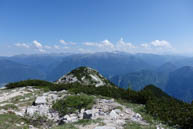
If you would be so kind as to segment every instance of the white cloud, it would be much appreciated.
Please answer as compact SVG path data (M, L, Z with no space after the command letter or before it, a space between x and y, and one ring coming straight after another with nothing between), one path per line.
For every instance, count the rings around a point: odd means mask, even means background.
M63 40L59 40L60 43L66 45L67 45L67 42Z
M28 45L24 43L16 43L15 46L19 47L30 48L30 45Z
M158 53L156 54L160 53L159 54L163 53L161 54L166 53L171 53L175 51L175 49L168 41L164 40L155 40L149 43L145 43L141 44L140 43L139 52L150 53Z
M131 43L127 42L124 42L123 38L121 38L117 43L116 45L118 49L123 48L128 48L126 49L135 48L137 47Z
M62 47L65 49L69 49L69 47L65 46L66 47Z
M98 46L97 43L91 42L86 42L84 43L83 44L83 45L88 46Z
M43 45L39 42L36 40L34 40L33 43L37 49L38 47L39 49L43 47Z
M36 48L37 48L39 52L43 53L47 52L44 48L44 47L41 43L36 40L35 41L34 39L33 44L35 47ZM47 47L48 49L48 46Z
M106 48L107 47L113 49L114 47L113 42L112 44L109 40L105 40L101 42L103 43L99 44L100 46L101 47L105 47Z
M152 41L151 44L153 47L157 47L166 48L172 48L171 44L167 41L163 40L154 40L156 41Z
M56 45L54 45L55 50L56 49L60 49L60 46Z
M43 53L48 52L44 49L40 48L39 50L38 48L39 52Z
M72 42L68 42L63 40L59 40L60 43L64 45L76 45L76 43Z
M139 44L140 45L135 45L129 42L125 42L122 37L118 42L113 44L109 40L105 40L100 42L86 42L82 44L87 48L87 49L92 50L96 52L97 51L120 51L132 53L137 53L141 52L146 53L166 53L164 52L171 53L174 49L174 48L168 41L164 40L155 40L151 42L147 43Z
M46 49L51 49L53 47L46 45L43 47Z
M114 47L115 47L113 43L112 44L109 40L105 40L98 43L94 42L87 42L83 43L83 45L93 47L97 47L101 49L106 49L104 50L109 49L114 49Z
M140 45L141 47L146 48L150 47L150 45L146 43L144 43Z
M144 43L137 45L132 44L134 43L124 41L122 37L120 40L119 40L115 43L113 43L107 39L99 42L86 42L78 44L73 42L67 42L63 40L59 40L59 43L51 45L44 45L37 40L32 41L32 44L18 43L13 46L28 48L31 48L32 51L36 50L42 53L47 53L62 52L66 51L71 52L76 52L74 53L81 52L105 52L120 51L124 52L133 53L168 53L174 51L175 48L167 41L165 40L155 40L148 43ZM75 45L77 46L72 46Z
M108 40L104 40L100 42L96 43L97 42L85 42L84 45L90 47L96 47L100 48L100 51L124 51L128 52L132 50L130 49L133 49L137 47L131 43L127 42L124 42L123 38L122 38L115 44L112 43Z

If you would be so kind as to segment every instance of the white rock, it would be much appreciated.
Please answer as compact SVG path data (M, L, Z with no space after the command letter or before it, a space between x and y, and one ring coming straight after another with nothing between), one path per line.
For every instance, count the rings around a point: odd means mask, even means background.
M79 112L84 113L85 109L81 109L81 111Z
M110 117L114 119L117 119L118 115L119 116L113 109L110 113Z
M26 114L32 117L37 111L37 108L34 106L30 107L29 106L26 110Z
M72 117L71 118L71 122L77 122L78 120L79 119L75 116L74 116Z
M110 126L99 126L97 127L93 128L95 129L116 129L116 127Z
M35 101L35 104L39 105L42 104L46 104L47 103L46 98L45 96L40 96L42 97L37 97Z
M46 105L41 105L37 106L32 106L27 108L26 110L26 114L32 117L36 114L42 116L47 116L49 112L49 107Z
M119 109L115 109L114 111L119 114L120 112L121 114L121 110Z
M83 114L83 119L91 119L92 117L92 110L86 110Z
M137 113L132 117L134 117L138 120L142 120L142 116L138 113Z
M42 105L38 106L38 114L40 114L42 116L47 116L47 115L49 112L49 106L47 105Z
M23 112L19 112L15 111L14 113L19 116L23 117L24 115L24 113Z
M125 125L126 124L125 120L116 120L116 125Z
M164 129L161 125L157 125L156 128L157 129Z
M100 110L99 115L104 116L105 114L105 113L101 111Z
M71 121L71 117L69 115L65 115L64 117L67 121Z
M71 75L65 75L60 78L56 83L58 84L63 83L70 83L79 82L76 76L75 78L74 75L70 74Z

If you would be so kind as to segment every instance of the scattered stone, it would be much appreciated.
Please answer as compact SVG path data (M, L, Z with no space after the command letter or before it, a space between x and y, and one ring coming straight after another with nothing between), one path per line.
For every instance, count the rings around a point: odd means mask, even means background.
M93 128L95 129L116 129L116 127L108 126L99 126L97 127Z
M26 116L33 118L37 116L42 116L47 118L47 119L55 122L55 124L61 125L67 123L71 123L76 122L83 119L94 120L100 119L104 124L106 126L100 126L96 124L96 123L92 125L92 129L124 129L124 125L125 125L127 121L135 122L140 124L147 125L147 123L145 122L140 114L136 113L132 110L118 103L113 99L107 100L109 99L96 99L96 101L92 108L93 109L87 110L83 109L79 112L74 113L63 116L63 117L59 116L58 112L53 110L52 107L53 103L57 100L65 97L70 95L67 91L63 90L64 91L55 92L57 91L51 91L44 93L40 96L39 95L34 93L33 97L37 97L36 98L33 105L20 107L18 111L10 110L14 113L19 116L25 117ZM6 110L0 110L0 114L3 114L9 112ZM12 90L11 93L13 92L17 92L21 95L20 89L16 89L18 90ZM10 93L5 93L4 92L3 97L6 97L6 95L10 96ZM157 126L157 129L163 129L162 126ZM29 92L28 88L24 88L26 89L24 90ZM122 110L115 108L119 106ZM20 123L20 125L26 124L24 123ZM32 125L31 129L35 129ZM0 100L2 96L2 95L0 95ZM21 105L19 104L19 102L17 106ZM25 94L24 92L21 94ZM32 88L31 91L33 91ZM24 99L27 100L29 99ZM83 129L85 128L80 128Z
M47 100L46 102L46 97L44 96L40 96L42 97L37 97L35 101L35 105L37 105L46 104Z
M110 117L113 119L117 119L118 115L113 109L110 113Z
M83 119L91 119L92 117L92 110L88 110L84 112L83 115Z

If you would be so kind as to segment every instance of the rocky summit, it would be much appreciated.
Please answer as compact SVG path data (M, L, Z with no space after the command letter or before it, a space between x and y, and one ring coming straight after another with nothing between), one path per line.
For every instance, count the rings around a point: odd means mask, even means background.
M24 88L18 88L10 90L4 89L0 89L0 122L8 117L8 121L0 124L2 126L11 127L8 129L20 129L24 128L31 129L40 129L38 128L45 129L130 129L128 127L138 127L144 128L153 127L159 129L164 129L164 125L157 122L153 121L153 124L148 122L140 113L133 111L136 110L143 109L143 105L136 105L130 104L126 105L114 99L110 98L105 98L97 96L94 96L94 103L90 109L83 108L79 111L75 111L75 112L64 115L60 115L57 111L52 108L54 103L59 100L63 98L67 98L74 95L69 93L68 91L64 90L58 92L54 91L50 91L46 92L41 89L37 89L29 86ZM13 123L9 123L11 119L13 119Z
M6 87L0 89L0 129L138 129L166 129L171 128L159 121L160 120L155 119L149 114L146 111L145 105L132 102L121 98L125 97L126 90L115 87L111 83L95 70L91 68L87 67L80 67L73 70L69 73L60 78L59 80L54 83L41 80L28 80L7 84ZM131 90L127 92L132 93Z
M102 86L108 86L112 85L109 80L108 80L100 74L100 73L93 69L89 67L80 67L78 68L77 68L73 70L69 73L63 76L56 81L57 84L63 84L61 83L65 84L78 83L82 85L93 85L97 87Z

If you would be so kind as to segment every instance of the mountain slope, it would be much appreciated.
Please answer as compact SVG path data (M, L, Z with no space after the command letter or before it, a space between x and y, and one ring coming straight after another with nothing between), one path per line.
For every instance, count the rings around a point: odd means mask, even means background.
M21 80L30 79L44 79L45 75L39 71L34 69L29 66L17 63L12 61L6 60L0 60L0 83L4 83L17 81Z
M93 85L97 87L100 86L108 86L112 85L111 83L95 70L91 68L87 67L80 67L78 68L77 68L73 70L69 73L63 76L56 81L57 84L61 84L63 83L65 84L78 83L82 85Z
M98 70L101 73L107 78L115 75L125 74L129 72L133 72L144 69L150 69L153 67L152 66L140 59L139 59L133 55L122 53L97 53L93 54L83 54L73 55L66 57L63 58L63 61L48 74L48 78L46 79L54 81L55 80L61 76L78 67L82 66L86 66L91 67Z
M115 76L109 79L111 80L111 81L120 87L123 88L128 89L126 88L131 88L135 90L139 90L145 87L146 85L153 84L163 89L165 81L164 83L164 81L163 77L161 75L154 71L144 70L142 70L138 72L127 73L129 74Z
M176 70L170 74L168 82L166 88L167 93L177 98L185 101L190 102L193 100L193 67L189 66L185 66L185 67L180 68Z

